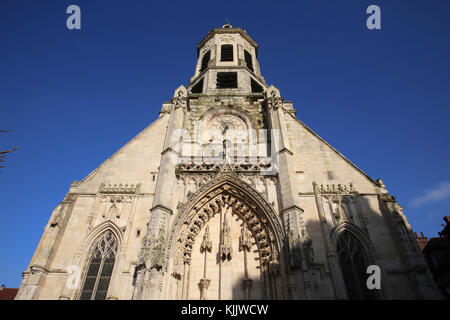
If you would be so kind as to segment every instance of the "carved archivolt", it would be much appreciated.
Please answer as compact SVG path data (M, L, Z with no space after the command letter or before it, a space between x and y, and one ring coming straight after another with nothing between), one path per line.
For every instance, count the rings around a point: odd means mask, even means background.
M177 241L178 245L180 246L184 262L189 262L191 255L192 246L198 233L209 220L225 206L230 206L234 214L238 214L245 222L248 227L252 232L254 237L257 242L259 250L263 259L267 258L272 251L273 242L275 242L274 235L267 226L267 221L260 218L256 212L257 210L256 206L251 205L247 205L237 192L228 186L224 186L224 188L219 188L211 194L211 199L206 199L200 202L198 207L194 208L189 214L189 219L184 223Z
M261 195L245 182L240 181L235 172L220 173L217 178L200 188L191 198L192 200L177 217L169 235L169 247L167 251L167 257L172 253L175 258L175 276L180 275L176 269L181 268L183 264L189 264L194 241L201 230L215 214L220 212L224 207L231 208L232 212L242 219L254 238L258 248L262 264L278 263L278 253L281 249L281 244L284 237L284 231L278 217Z

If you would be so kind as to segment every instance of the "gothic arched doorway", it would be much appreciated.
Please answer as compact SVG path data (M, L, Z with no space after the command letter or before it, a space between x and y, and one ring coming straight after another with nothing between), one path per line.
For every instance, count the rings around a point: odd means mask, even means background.
M233 173L223 175L200 190L184 211L180 215L172 230L169 240L170 249L169 270L170 278L167 295L171 299L284 299L285 295L281 270L283 263L280 257L281 248L282 230L280 221L264 199L248 185L238 179Z

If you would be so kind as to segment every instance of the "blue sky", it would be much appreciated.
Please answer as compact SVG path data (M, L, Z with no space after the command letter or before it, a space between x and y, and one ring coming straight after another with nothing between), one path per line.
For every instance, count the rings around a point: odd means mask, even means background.
M450 214L450 175L448 167L450 129L450 0L375 1L228 1L224 2L166 1L37 1L1 0L0 8L0 129L12 129L10 133L0 135L0 149L18 146L19 150L9 155L0 178L0 283L17 288L53 209L63 199L72 180L80 180L157 118L162 102L169 100L178 85L186 85L193 74L196 60L196 45L212 28L221 26L227 17L232 25L244 28L259 44L259 63L267 83L278 87L285 99L293 102L301 120L373 178L382 178L391 194L396 196L414 230L434 237L441 229L442 217ZM81 31L69 31L66 27L66 8L72 4L80 5L82 14ZM366 29L366 9L372 3L381 7L382 30Z

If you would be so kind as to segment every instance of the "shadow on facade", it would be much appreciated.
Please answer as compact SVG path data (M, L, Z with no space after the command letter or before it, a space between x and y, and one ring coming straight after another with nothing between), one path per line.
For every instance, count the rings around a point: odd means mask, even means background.
M433 289L433 284L429 283L429 272L421 255L411 229L405 224L401 207L397 205L393 197L387 199L390 203L378 198L378 205L379 212L373 210L374 203L365 197L358 194L354 195L342 196L341 200L321 198L324 210L318 213L320 219L309 221L304 225L312 242L313 254L303 265L307 267L303 271L304 296L313 299L341 299L362 300L385 299L425 299L434 296ZM381 288L369 290L367 286L367 280L374 272L368 273L366 268L372 264L380 267L380 282ZM302 259L309 258L302 254ZM295 281L298 288L300 281ZM291 254L294 249L288 249Z
M242 277L240 277L236 282L232 289L232 300L259 300L263 299L264 295L262 281L259 279L253 279Z

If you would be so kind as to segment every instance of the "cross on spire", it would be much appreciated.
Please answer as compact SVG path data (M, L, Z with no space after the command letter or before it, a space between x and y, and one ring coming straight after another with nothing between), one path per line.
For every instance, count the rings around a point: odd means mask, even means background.
M221 27L223 28L232 28L232 27L228 19L225 19L226 23L226 24Z

